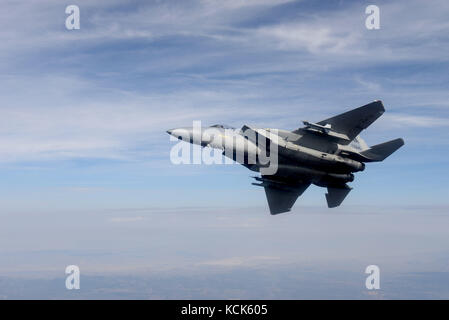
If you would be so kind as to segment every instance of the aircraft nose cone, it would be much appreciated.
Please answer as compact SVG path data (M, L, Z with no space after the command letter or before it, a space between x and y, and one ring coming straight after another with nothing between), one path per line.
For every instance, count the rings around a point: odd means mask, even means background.
M188 128L174 128L166 131L168 134L180 140L189 141L193 140L192 139L192 129Z

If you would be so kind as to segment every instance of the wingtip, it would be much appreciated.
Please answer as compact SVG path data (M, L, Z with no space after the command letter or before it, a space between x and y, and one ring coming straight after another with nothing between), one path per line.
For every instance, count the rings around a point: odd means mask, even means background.
M270 214L272 215L276 215L288 212L292 211L291 210L291 208L284 210L270 210Z
M374 100L374 103L377 103L380 107L380 112L383 113L385 112L385 108L383 103L382 100L378 99L380 100Z
M404 139L402 138L398 138L391 141L394 142L392 141L396 142L398 147L396 148L398 149L404 145L405 143Z

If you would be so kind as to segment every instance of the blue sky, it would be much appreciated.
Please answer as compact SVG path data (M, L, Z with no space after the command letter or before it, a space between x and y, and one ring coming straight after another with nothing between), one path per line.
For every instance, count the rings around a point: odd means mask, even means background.
M404 138L406 145L382 164L372 164L351 183L354 189L341 207L334 211L350 224L355 212L362 214L382 205L383 214L419 208L424 212L447 212L449 189L447 185L448 165L449 101L448 96L449 72L449 6L446 1L376 1L381 13L380 30L366 30L365 23L367 2L349 1L234 0L224 1L205 0L128 2L113 0L69 3L58 1L4 1L0 14L0 189L0 213L3 226L23 241L23 246L2 245L2 252L44 250L57 250L47 236L54 240L66 226L64 220L77 219L77 226L88 226L92 217L110 212L102 226L99 221L92 230L92 240L113 220L117 223L139 224L155 211L175 210L181 216L187 207L211 211L211 216L220 217L231 211L230 219L238 223L237 212L250 221L254 211L264 219L270 219L263 190L251 186L250 172L240 166L175 166L170 163L169 152L172 145L165 129L190 125L194 119L207 124L224 123L238 127L245 124L294 130L305 120L317 121L378 99L384 102L386 113L361 136L371 145L399 137ZM328 217L323 189L312 187L298 201L292 213L300 217L307 211L316 210ZM65 6L77 3L81 13L81 30L65 30ZM27 220L45 226L52 231L28 233ZM90 246L72 243L68 248L83 252ZM418 228L420 217L408 222L411 230ZM174 241L170 261L177 261ZM198 241L208 241L208 235L198 234ZM205 260L211 258L206 251L202 253ZM32 233L35 241L26 241ZM169 228L165 221L160 228ZM359 220L354 227L365 224ZM132 247L132 237L126 242Z

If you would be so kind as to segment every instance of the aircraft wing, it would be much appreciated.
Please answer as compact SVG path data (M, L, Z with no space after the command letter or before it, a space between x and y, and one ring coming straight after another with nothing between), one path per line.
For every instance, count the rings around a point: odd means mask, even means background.
M297 133L309 133L326 138L327 140L336 142L340 144L347 145L363 130L369 126L385 112L384 106L381 101L376 101L333 117L326 119L315 124L304 121L305 127L292 132Z
M330 125L333 131L346 135L349 139L351 141L363 130L369 126L385 112L384 106L381 101L375 101L363 106L341 114L331 118L318 122L318 125L324 126L326 125Z
M278 177L275 181L273 178L275 176L262 176L262 178L254 177L257 180L262 182L260 184L254 183L252 185L262 186L264 187L270 211L272 215L278 214L290 211L299 196L309 187L310 183L293 183L281 180Z

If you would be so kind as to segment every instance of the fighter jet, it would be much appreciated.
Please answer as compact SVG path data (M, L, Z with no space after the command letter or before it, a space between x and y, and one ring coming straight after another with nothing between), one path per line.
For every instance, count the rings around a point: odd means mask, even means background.
M223 125L216 125L208 127L203 127L196 131L194 127L173 129L166 131L177 138L191 143L214 148L220 150L224 156L260 174L253 177L256 181L253 185L264 187L271 215L290 211L297 199L312 184L321 187L327 188L326 198L328 207L333 208L339 206L352 189L348 184L354 180L354 173L364 171L365 163L382 161L392 154L404 144L404 140L400 138L369 147L359 135L361 131L367 128L386 111L381 101L377 100L368 104L341 114L315 123L307 121L303 121L304 126L292 131L264 128L252 128L246 125L239 129Z

